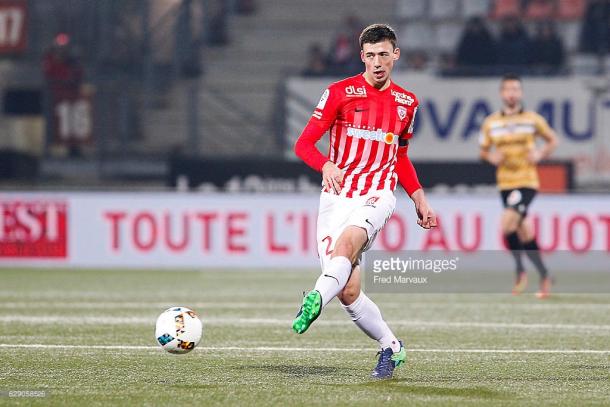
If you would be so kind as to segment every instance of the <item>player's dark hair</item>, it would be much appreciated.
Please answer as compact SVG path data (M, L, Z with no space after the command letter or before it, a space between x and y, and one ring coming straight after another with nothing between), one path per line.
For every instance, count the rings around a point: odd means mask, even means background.
M365 43L371 44L375 44L386 40L390 41L394 49L397 47L397 39L396 35L394 31L389 25L385 24L373 24L366 27L359 36L359 41L360 47L362 50Z
M502 78L501 83L504 83L505 81L509 81L513 80L521 82L521 77L518 75L514 73L506 73Z

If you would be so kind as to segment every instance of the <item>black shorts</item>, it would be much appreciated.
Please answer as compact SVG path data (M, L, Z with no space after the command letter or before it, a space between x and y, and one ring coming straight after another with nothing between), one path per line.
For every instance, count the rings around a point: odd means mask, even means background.
M523 217L527 216L528 207L530 205L537 193L537 190L530 188L518 188L514 189L502 190L500 191L503 204L505 208L512 208L517 212Z

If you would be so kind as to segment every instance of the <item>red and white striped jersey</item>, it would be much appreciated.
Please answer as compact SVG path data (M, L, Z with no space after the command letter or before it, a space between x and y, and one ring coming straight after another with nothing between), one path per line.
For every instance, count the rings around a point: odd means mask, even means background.
M392 82L383 92L368 84L361 74L332 84L323 94L313 113L309 123L330 131L330 145L328 159L345 172L341 195L349 198L364 195L371 191L389 189L393 191L396 186L398 177L395 171L399 141L412 138L414 119L419 104L415 95L398 86Z

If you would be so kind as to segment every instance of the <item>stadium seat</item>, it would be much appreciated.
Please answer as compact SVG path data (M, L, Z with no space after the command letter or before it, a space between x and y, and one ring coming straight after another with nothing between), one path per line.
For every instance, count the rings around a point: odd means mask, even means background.
M556 13L557 18L564 20L577 20L581 18L584 14L586 4L586 0L559 0L558 4L557 15Z
M552 19L555 15L556 7L556 2L553 0L530 0L524 11L524 18L528 20L536 20L536 21Z
M429 14L431 18L436 20L454 18L458 17L460 14L460 2L453 0L430 0L430 12Z
M490 11L492 0L462 0L462 15L464 19L469 18L473 16L488 16Z
M427 12L427 2L424 0L399 0L397 3L397 13L400 19L413 19L420 18L425 16Z
M520 0L496 0L491 13L491 17L495 19L501 19L507 17L521 16Z
M399 35L399 43L402 49L411 50L429 49L435 46L433 29L429 23L425 22L414 22L405 24L400 28Z

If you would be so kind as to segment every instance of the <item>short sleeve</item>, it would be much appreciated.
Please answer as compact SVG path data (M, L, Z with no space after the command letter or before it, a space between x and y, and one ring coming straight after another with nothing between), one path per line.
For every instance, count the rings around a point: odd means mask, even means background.
M491 147L492 141L490 134L490 129L489 120L485 120L482 125L481 128L479 136L479 146L484 149L487 149Z
M535 122L536 134L539 135L544 134L548 134L551 130L551 129L547 121L541 115L537 114L535 114L534 119L535 117Z

